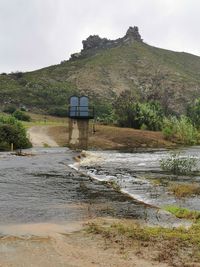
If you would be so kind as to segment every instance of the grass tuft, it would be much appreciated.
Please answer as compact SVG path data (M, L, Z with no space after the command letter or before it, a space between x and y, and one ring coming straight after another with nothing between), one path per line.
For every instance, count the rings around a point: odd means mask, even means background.
M190 210L186 208L182 208L177 206L166 206L164 209L169 212L176 216L178 218L182 219L199 220L200 218L200 211Z

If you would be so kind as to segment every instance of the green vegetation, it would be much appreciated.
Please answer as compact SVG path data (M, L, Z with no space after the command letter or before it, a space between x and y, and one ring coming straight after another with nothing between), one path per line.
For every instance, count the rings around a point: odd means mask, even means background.
M170 183L169 185L169 189L177 198L190 197L188 196L200 195L200 185L195 183L191 184L172 183Z
M27 148L31 147L31 144L27 137L25 128L24 128L22 124L13 117L9 116L10 117L1 116L0 119L0 150L9 150L11 146L12 143L14 147L14 149L18 149Z
M184 219L199 220L200 218L200 211L196 211L192 210L192 211L186 208L183 208L175 206L168 206L164 207L165 210L171 213L177 217L177 218Z
M41 114L49 114L61 117L66 117L68 108L68 100L71 95L87 95L91 99L90 104L95 106L95 114L98 122L106 124L118 124L119 126L128 127L145 130L159 130L163 129L163 133L166 139L183 144L191 145L199 143L199 135L196 129L200 125L199 121L200 91L200 58L196 56L184 53L179 53L153 47L140 42L135 42L132 44L124 44L108 49L101 49L75 60L63 61L61 64L35 71L26 73L18 72L8 74L2 73L0 76L0 102L1 110L6 112L12 114L24 107L29 111ZM184 113L187 117L182 116Z
M197 161L194 157L184 157L180 156L180 153L171 153L171 155L167 158L160 160L160 165L163 170L174 174L176 175L180 175L181 174L186 175L191 174L194 168L196 167Z
M61 117L67 117L68 115L68 108L66 105L65 107L61 107L51 108L48 112L49 115Z
M200 98L199 98L195 100L194 104L190 104L187 109L187 115L191 120L194 125L199 129L200 127Z
M184 116L181 116L179 119L175 117L167 118L164 119L163 128L162 132L163 130L164 137L168 140L175 140L180 143L182 144L191 145L197 144L199 141L199 134L197 130L193 125L190 120L190 119Z
M117 117L117 121L119 125L120 126L124 127L128 127L137 129L154 130L160 130L162 125L163 117L163 112L158 102L154 102L152 101L148 103L147 102L141 103L137 101L130 91L125 91L121 93L121 94L117 99L115 103L114 102L115 113Z
M20 110L16 110L13 114L12 112L12 116L16 118L17 120L24 121L29 121L27 122L31 121L31 117L27 114Z
M114 104L115 117L117 122L119 126L145 130L152 130L157 131L162 129L163 135L166 140L174 141L178 143L189 145L193 145L198 143L200 139L200 136L197 129L190 119L183 115L179 117L167 117L163 110L158 101L140 102L136 99L130 91L123 91L120 95L116 100Z
M16 106L11 104L11 105L6 106L4 110L2 111L9 114L13 114L17 109L17 107Z
M5 75L5 73L0 75L0 103L3 111L10 105L16 105L17 110L22 106L26 106L28 110L44 114L50 112L55 108L65 108L68 103L68 99L71 95L78 94L84 94L88 95L94 104L97 112L97 116L101 115L101 111L107 109L107 104L111 105L116 97L123 90L130 89L136 100L141 103L145 103L151 101L158 101L166 114L176 113L180 114L183 113L187 104L193 102L195 98L200 97L200 77L199 73L200 65L200 58L196 56L184 53L179 53L153 47L143 43L134 42L133 44L125 44L110 49L100 50L93 54L75 60L65 61L61 64L35 71L26 73L18 72ZM194 88L197 88L195 95L193 94ZM144 106L145 112L148 107Z

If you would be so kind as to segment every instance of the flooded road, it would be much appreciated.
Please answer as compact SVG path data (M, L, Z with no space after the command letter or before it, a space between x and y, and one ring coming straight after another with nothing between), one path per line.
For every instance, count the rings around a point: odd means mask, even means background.
M16 156L10 153L0 153L0 228L1 232L5 232L5 225L8 226L38 223L64 224L74 222L83 222L89 218L111 216L111 217L140 219L153 223L162 223L170 222L171 218L168 214L162 212L157 209L147 205L132 198L126 194L123 194L114 190L106 184L81 173L69 167L74 163L73 157L77 154L65 148L36 148L29 151L30 155L23 157ZM146 153L146 159L144 154L132 153L132 154L112 152L112 155L108 152L95 152L100 158L97 169L96 163L91 167L89 161L87 165L88 171L105 180L111 177L120 180L122 188L132 192L135 187L138 195L138 200L143 200L148 183L140 179L138 185L137 178L130 171L142 170L147 162L151 162L151 166L145 168L151 170L156 168L157 161L161 156L162 152L157 152L152 154Z
M40 267L109 266L113 267L132 266L132 260L126 261L116 252L113 258L113 249L109 251L104 249L105 243L100 246L98 242L79 231L84 223L97 218L110 220L118 218L126 218L137 221L156 225L173 226L185 223L166 212L155 207L174 200L163 185L157 187L150 182L157 177L165 179L174 179L163 174L159 167L159 159L166 156L168 152L161 151L133 153L105 152L88 152L81 164L75 163L74 158L78 154L66 148L36 148L26 151L29 155L23 157L8 153L0 153L0 267L16 267L29 266ZM133 266L166 266L145 261L136 257L133 261L138 263ZM114 180L119 186L122 192L115 190L104 181ZM191 198L191 203L195 208L199 208L198 196L196 202ZM199 155L199 148L184 152ZM179 177L180 180L195 179L197 183L200 177L194 178ZM188 200L184 203L189 204ZM153 205L144 204L145 202Z
M111 216L124 217L143 218L149 216L153 216L154 209L148 208L147 211L145 205L139 203L122 194L116 192L100 182L93 180L70 168L69 165L74 162L73 157L77 154L65 148L51 148L43 149L40 148L27 151L31 156L20 157L7 153L0 153L0 226L7 225L33 223L62 223L78 221L82 221L95 216Z

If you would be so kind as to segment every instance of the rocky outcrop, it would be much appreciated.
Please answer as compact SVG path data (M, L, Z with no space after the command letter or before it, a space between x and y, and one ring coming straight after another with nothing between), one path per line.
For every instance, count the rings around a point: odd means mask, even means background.
M126 40L131 41L129 40L134 41L143 42L143 41L139 32L139 30L137 26L133 26L135 27L129 27L129 29L128 29L126 34L124 38L123 39L124 42Z
M137 26L133 26L135 27L129 27L129 29L127 31L125 36L121 38L114 40L110 40L106 38L102 38L97 35L92 35L87 38L87 39L82 41L83 47L83 48L80 53L78 53L72 54L70 59L73 60L78 59L76 58L84 57L88 55L93 54L98 50L101 49L105 49L118 46L123 44L124 43L132 43L136 41L139 42L143 42L143 41L139 32L139 30Z

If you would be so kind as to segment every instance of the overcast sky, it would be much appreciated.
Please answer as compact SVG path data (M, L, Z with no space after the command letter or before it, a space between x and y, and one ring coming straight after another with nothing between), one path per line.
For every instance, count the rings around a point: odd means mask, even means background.
M0 72L23 71L28 71L59 63L60 61L68 59L71 53L79 52L82 47L82 40L86 38L91 34L97 34L103 37L113 39L124 36L129 26L138 26L143 39L147 43L151 45L172 50L189 52L200 56L200 0L0 0Z

